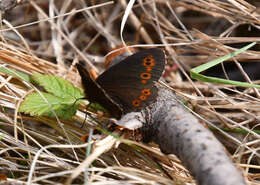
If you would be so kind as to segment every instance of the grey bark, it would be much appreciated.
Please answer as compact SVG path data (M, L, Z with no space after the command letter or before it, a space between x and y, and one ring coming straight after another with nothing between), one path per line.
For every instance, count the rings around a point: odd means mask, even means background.
M202 125L194 115L189 112L174 93L168 89L160 85L157 100L152 104L146 108L145 113L146 121L141 129L144 141L145 142L153 141L159 145L162 152L169 154L174 154L182 161L184 165L191 173L197 181L199 185L244 185L246 184L242 174L229 157L224 147L207 128Z
M0 0L0 11L4 12L5 11L9 10L14 7L16 6L17 2L17 0Z

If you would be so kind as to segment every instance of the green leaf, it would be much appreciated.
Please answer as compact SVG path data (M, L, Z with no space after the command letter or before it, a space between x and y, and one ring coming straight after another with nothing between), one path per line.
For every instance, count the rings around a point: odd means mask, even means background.
M224 79L213 77L211 77L200 74L199 73L208 69L220 63L237 55L245 51L250 48L256 44L256 42L254 42L236 51L224 56L217 59L204 64L194 68L190 70L190 74L191 78L199 80L205 82L217 83L222 84L228 84L240 86L245 87L251 87L260 88L260 85L252 84L249 83L236 81Z
M30 76L26 74L13 69L10 69L6 67L0 67L0 71L4 73L19 79L22 79L28 82L32 81L31 80Z
M19 112L23 112L29 114L33 116L47 116L54 117L54 111L56 115L64 119L67 119L75 115L76 111L79 107L80 101L76 101L84 97L83 90L77 87L74 87L71 83L66 80L59 77L54 76L37 74L35 73L32 80L36 83L44 87L47 92L36 92L32 93L26 97L24 101L19 108Z
M58 97L65 98L74 98L75 100L80 98L84 97L84 93L82 89L79 88L72 85L71 83L64 79L56 76L47 75L43 75L38 73L34 73L33 76L34 81L44 88L46 91Z
M49 93L41 92L41 94L39 93L32 93L26 97L24 101L19 108L19 112L23 112L31 115L32 116L48 116L53 117L54 115L52 111L54 111L58 117L61 117L65 119L72 117L75 113L79 105L78 101L74 106L71 106L75 103L75 99L69 98L63 98L55 96Z

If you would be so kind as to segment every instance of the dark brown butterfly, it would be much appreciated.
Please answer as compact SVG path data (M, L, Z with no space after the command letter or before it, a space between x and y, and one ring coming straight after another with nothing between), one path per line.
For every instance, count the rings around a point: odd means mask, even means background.
M91 103L98 103L109 111L113 117L119 119L123 113L129 113L127 112L137 111L143 108L153 102L157 96L157 89L154 85L154 82L159 80L164 70L165 64L165 56L163 51L159 49L153 48L151 49L142 50L132 55L127 57L121 61L113 65L99 76L96 81L92 80L86 68L79 64L77 64L77 68L79 72L82 79L82 83L85 91L86 97Z

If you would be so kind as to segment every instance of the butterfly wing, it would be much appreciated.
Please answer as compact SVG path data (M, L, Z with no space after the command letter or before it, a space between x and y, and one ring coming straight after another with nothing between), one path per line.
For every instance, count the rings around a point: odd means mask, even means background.
M104 107L105 109L109 111L112 116L118 119L121 117L122 113L122 111L118 104L116 104L96 82L92 80L86 68L80 64L76 64L76 66L78 70L81 77L82 83L86 96L87 96L86 99L88 99L90 103L97 103Z
M165 56L163 51L156 48L142 50L126 58L120 62L112 66L98 77L96 81L106 92L110 97L122 106L125 112L128 112L140 109L152 102L157 96L157 89L154 85L154 82L159 80L164 70L165 62Z

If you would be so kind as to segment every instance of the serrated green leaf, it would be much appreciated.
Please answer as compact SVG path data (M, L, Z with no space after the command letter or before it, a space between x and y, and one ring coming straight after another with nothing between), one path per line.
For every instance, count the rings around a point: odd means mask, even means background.
M72 85L71 83L64 79L56 76L47 75L43 75L38 73L34 73L33 76L34 81L38 83L41 86L48 92L58 97L63 98L74 98L74 100L84 97L84 95L83 90L79 88Z
M13 69L10 69L6 67L0 67L0 71L4 73L19 79L22 79L28 82L32 81L31 80L30 76L26 74Z
M52 111L54 111L58 117L62 117L64 119L74 116L79 105L78 101L74 106L72 106L75 102L75 100L71 98L61 98L53 95L49 93L41 92L41 94L39 93L32 93L26 97L24 101L19 108L19 112L23 112L31 115L32 116L48 116L53 117L54 115ZM42 95L43 96L45 97L43 99Z
M75 101L85 96L84 95L83 90L77 87L74 87L71 83L66 80L59 77L34 73L32 79L34 82L45 88L48 93L44 92L37 93L33 93L26 97L24 101L20 106L19 111L29 114L33 116L48 116L53 117L55 113L59 117L66 119L74 116L79 106L80 101Z

